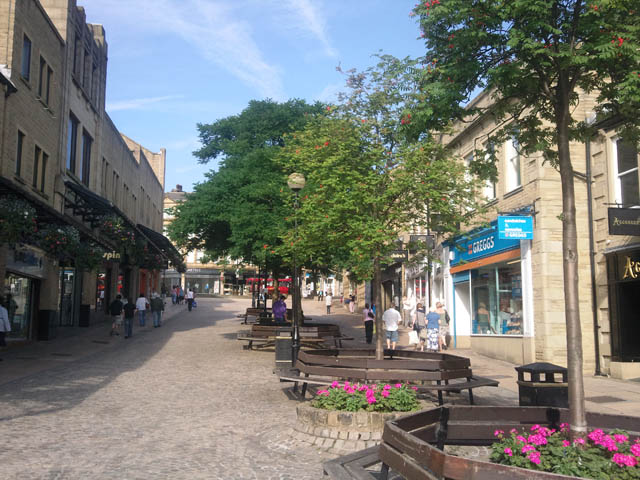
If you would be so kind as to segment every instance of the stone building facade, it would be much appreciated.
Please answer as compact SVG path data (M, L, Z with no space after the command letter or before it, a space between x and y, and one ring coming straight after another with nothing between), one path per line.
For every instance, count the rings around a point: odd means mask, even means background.
M160 288L160 274L170 257L177 263L179 255L162 234L162 201L166 152L153 153L120 133L105 111L105 101L108 49L103 26L87 24L84 9L73 0L8 0L0 5L0 83L4 94L0 100L0 201L10 205L23 205L34 212L34 228L16 242L7 240L7 229L1 229L0 275L4 280L3 301L8 305L13 327L12 336L23 340L47 339L55 336L58 328L85 325L100 320L109 301L119 293L132 297ZM79 236L79 246L94 245L92 267L84 266L72 255L60 256L53 239L63 244L74 235ZM117 240L104 229L104 222L114 220L135 240L126 254ZM44 237L42 231L52 232L53 237ZM9 216L5 224L14 224Z
M441 261L434 268L433 289L444 302L452 319L449 327L453 345L519 364L542 361L566 365L566 338L562 259L562 225L559 217L562 211L560 174L539 155L527 156L521 154L515 140L508 140L505 144L494 146L498 159L498 179L496 183L487 182L481 194L489 206L489 212L483 220L490 226L471 230L442 244ZM593 372L595 367L594 319L592 314L589 251L589 232L587 191L585 179L577 176L575 182L578 238L580 315L586 372ZM461 161L470 162L476 149L486 148L487 135L497 127L491 118L477 118L463 126L458 125L453 134L444 137L443 142L454 149ZM498 237L497 213L533 217L533 240L502 240ZM574 170L585 173L585 144L571 143L571 152ZM593 102L589 96L583 95L575 116L587 118L592 114ZM488 105L491 97L485 92L474 100L473 105Z

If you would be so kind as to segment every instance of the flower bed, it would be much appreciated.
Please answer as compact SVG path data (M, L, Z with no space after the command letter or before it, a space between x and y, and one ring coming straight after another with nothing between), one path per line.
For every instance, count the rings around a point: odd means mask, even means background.
M328 389L318 391L317 396L313 401L313 407L329 410L360 411L358 410L385 412L406 412L416 410L419 404L416 394L417 388L402 383L380 385L376 384L370 385L345 382L343 386L335 380Z
M503 430L496 430L494 434L498 440L492 447L491 461L502 464L572 476L598 479L603 478L612 480L635 479L640 478L640 471L637 467L640 454L640 438L632 442L628 434L621 430L614 430L607 434L601 429L596 429L587 435L586 439L578 438L572 444L569 439L568 424L562 423L559 430L538 425L533 425L528 432L512 428L507 436Z

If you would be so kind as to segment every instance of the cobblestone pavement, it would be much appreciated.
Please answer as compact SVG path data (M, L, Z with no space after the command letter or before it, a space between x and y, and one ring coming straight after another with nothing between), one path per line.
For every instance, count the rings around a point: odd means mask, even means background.
M136 331L131 339L105 337L109 344L93 344L94 351L56 363L49 360L48 367L0 384L0 430L3 440L0 450L0 479L318 479L322 477L321 462L332 457L312 446L296 442L291 435L295 417L295 402L287 399L273 373L274 352L244 351L235 339L240 324L235 315L246 308L248 300L200 299L191 314L181 307L167 306L168 310L181 309L159 329L147 328ZM6 355L0 367L11 367L14 357Z

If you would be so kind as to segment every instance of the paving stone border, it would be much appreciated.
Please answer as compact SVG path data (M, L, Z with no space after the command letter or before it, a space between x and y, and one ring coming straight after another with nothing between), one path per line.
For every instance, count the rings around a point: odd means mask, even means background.
M361 411L357 412L331 411L313 407L307 403L297 405L297 421L295 425L293 435L297 440L314 445L318 448L338 455L342 455L377 445L381 442L385 422L415 412L406 412L386 413Z

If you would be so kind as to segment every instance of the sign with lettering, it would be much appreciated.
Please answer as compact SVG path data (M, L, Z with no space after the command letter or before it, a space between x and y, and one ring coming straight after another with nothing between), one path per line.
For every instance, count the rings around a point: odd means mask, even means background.
M113 251L111 252L105 252L103 255L103 259L106 261L112 261L117 262L121 260L121 254L118 252Z
M609 234L614 235L623 235L640 236L640 209L630 208L608 208Z
M388 257L394 261L397 262L404 262L407 260L408 256L408 251L406 250L394 250L389 253Z
M498 216L498 230L500 239L508 239L531 240L533 239L533 217L529 216Z
M462 262L472 261L506 251L520 248L520 239L500 239L498 233L495 221L491 227L477 232L473 235L469 237L462 236L457 238L454 246L450 248L453 254L451 262L451 266L455 266Z

